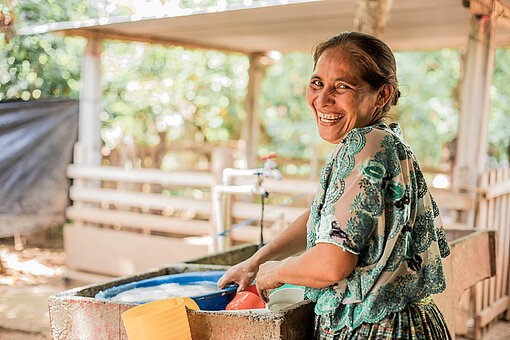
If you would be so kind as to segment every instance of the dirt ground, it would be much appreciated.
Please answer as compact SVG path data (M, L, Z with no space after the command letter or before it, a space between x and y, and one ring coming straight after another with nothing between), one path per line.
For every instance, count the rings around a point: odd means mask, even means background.
M16 250L14 245L0 245L0 339L17 340L35 340L50 339L50 330L47 299L49 295L84 284L81 282L67 282L62 279L62 274L65 270L66 255L63 249L26 248L21 250Z
M48 249L29 247L18 250L11 244L0 244L0 340L51 340L47 300L49 295L85 284L85 282L69 281L62 280L62 275L65 271L66 254L62 248ZM510 339L510 322L499 322L491 328L489 332L484 336L482 340L497 340ZM458 340L470 339L469 335L465 337L457 337Z

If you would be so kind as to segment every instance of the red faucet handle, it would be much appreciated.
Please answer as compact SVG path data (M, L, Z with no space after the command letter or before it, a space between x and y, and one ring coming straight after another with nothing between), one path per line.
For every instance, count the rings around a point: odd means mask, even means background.
M277 153L274 153L266 156L262 156L261 155L260 160L265 160L275 158L277 157Z

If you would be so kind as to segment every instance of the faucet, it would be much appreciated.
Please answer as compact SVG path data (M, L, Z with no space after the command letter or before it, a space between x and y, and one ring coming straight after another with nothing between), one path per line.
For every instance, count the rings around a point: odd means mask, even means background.
M260 159L265 161L262 168L250 169L244 169L224 168L222 176L222 181L224 186L228 186L231 185L231 180L236 177L249 177L254 176L271 177L276 179L280 181L282 177L280 171L276 167L276 162L272 159L277 157L277 154L272 154L267 156L261 157Z
M264 164L262 168L248 169L244 169L224 168L222 175L222 185L216 185L213 189L213 203L216 221L216 232L217 236L216 243L216 251L224 251L226 247L224 231L226 230L226 222L225 218L226 210L226 201L223 199L224 195L239 194L256 195L260 195L262 199L262 212L263 210L264 199L268 195L267 191L263 188L262 184L264 177L269 177L281 180L281 172L276 167L276 163L273 159L277 157L277 154L272 154L259 159L264 160ZM239 178L242 177L256 177L256 183L250 184L238 185L232 184L234 178ZM263 216L261 216L261 246L263 241L262 234L262 224Z

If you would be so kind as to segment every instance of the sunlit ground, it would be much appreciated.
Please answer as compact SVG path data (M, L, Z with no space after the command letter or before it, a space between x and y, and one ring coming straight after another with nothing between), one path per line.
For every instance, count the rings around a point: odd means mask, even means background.
M17 286L38 285L48 283L52 279L57 278L61 276L65 265L65 254L62 250L58 251L52 250L42 250L38 248L32 248L19 251L14 250L13 247L4 246L0 246L0 257L1 261L0 266L0 286L6 285L9 286Z
M0 339L14 339L34 340L50 338L50 330L47 299L49 295L68 289L61 278L62 273L65 269L65 254L63 250L51 250L35 248L29 248L21 250L15 250L13 246L0 246L0 257L2 261L0 267Z

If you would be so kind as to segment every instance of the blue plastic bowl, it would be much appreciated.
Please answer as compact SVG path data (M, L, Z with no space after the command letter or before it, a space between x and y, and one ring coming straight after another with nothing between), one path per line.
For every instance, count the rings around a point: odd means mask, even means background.
M157 286L163 284L169 283L192 284L212 284L216 285L218 280L226 272L222 271L212 271L208 272L198 272L177 274L160 276L116 286L99 292L94 297L100 299L109 300L118 294L125 291L136 288ZM238 286L232 286L210 294L195 296L190 296L197 304L201 310L224 310L227 305L234 297ZM141 304L149 302L154 300L148 300L145 301L132 302L136 304Z

